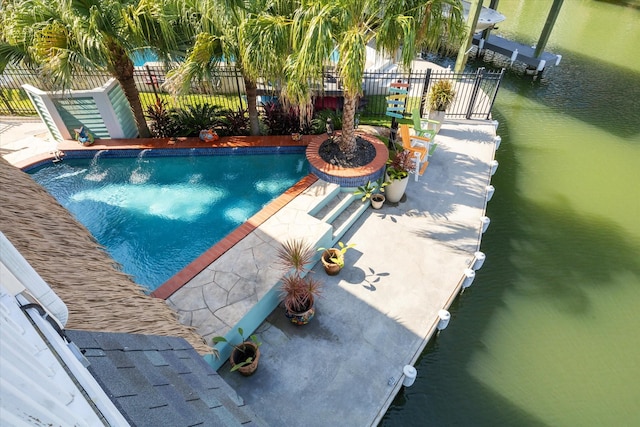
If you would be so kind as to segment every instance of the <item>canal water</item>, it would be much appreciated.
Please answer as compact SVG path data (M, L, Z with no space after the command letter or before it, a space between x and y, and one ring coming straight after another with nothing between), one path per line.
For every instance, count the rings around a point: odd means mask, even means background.
M500 165L492 181L497 191L487 207L491 223L480 248L488 257L471 287L451 306L452 319L447 329L431 340L416 366L419 375L414 386L401 391L380 425L387 426L639 426L640 418L640 2L633 0L565 0L546 50L563 56L562 62L537 81L509 72L493 109L502 143L496 155ZM500 0L499 11L508 17L497 33L531 45L536 44L552 0Z

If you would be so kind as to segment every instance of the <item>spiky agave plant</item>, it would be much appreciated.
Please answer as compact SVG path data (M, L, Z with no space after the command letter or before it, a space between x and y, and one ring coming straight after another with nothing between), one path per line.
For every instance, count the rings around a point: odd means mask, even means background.
M279 249L277 254L279 262L283 269L288 270L293 269L295 275L303 275L307 270L307 266L312 260L314 252L313 247L306 241L302 239L289 239L283 243Z
M307 276L303 277L296 275L289 275L282 278L281 293L281 298L285 308L290 313L301 313L309 309L313 304L315 297L320 296L321 294L322 283L315 279Z
M301 239L291 239L284 242L278 250L278 258L280 264L286 272L282 279L281 290L280 296L286 310L290 313L299 313L303 312L311 307L315 298L321 294L322 283L305 274L308 272L307 265L313 260L314 249L309 243Z

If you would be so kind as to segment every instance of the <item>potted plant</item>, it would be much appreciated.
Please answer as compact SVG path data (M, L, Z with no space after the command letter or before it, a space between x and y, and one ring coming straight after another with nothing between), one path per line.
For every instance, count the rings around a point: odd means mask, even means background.
M378 180L374 182L368 181L366 185L358 187L358 188L354 193L354 195L362 195L361 199L364 203L368 199L370 199L372 208L377 209L381 208L385 200L385 196L380 193L384 192L384 187L388 186L388 182L383 180L383 178L379 178Z
M321 260L323 264L325 271L328 275L337 275L344 266L344 256L348 249L352 248L356 245L353 243L345 245L343 242L338 242L338 248L318 248L318 251L322 252Z
M278 257L281 265L287 271L281 280L281 292L280 297L284 305L286 317L293 323L297 325L305 325L315 316L315 298L321 294L322 283L307 275L308 271L307 266L313 259L313 247L303 240L297 239L293 239L283 243L278 252Z
M376 193L371 196L371 205L373 209L381 209L383 205L385 200L385 196L380 193Z
M439 132L441 124L442 124L445 117L446 111L449 108L453 101L456 93L454 89L453 82L450 80L437 80L432 86L427 96L427 102L429 106L429 119L440 122L434 126L436 126L436 132Z
M388 183L386 190L386 200L392 203L398 203L402 198L406 190L408 184L410 172L414 170L415 166L415 160L411 152L407 150L401 150L403 151L398 151L387 161L386 175Z
M243 329L239 327L238 332L241 338L241 343L238 345L232 345L233 349L229 359L231 366L231 372L237 371L244 376L250 376L257 370L260 354L259 348L262 343L258 340L256 335L252 335L247 339L245 339ZM222 342L230 344L226 337L218 336L211 339L214 344Z

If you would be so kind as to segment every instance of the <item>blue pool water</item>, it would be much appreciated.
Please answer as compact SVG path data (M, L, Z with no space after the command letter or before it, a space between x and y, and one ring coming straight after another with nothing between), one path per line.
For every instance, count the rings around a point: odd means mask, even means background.
M133 62L135 67L139 67L143 66L148 62L159 62L158 56L150 49L142 49L131 54L131 58ZM219 60L222 62L227 62L224 56ZM232 55L230 58L230 62L234 62L234 58ZM336 60L333 62L337 62L337 57L335 55ZM333 54L337 55L337 51ZM332 54L332 61L334 56Z
M134 66L138 67L143 66L148 62L158 62L158 56L149 49L145 49L140 51L134 52L131 56L132 61L134 62Z
M169 157L152 157L156 153L146 150L131 158L109 158L111 152L99 152L93 159L67 159L60 163L47 165L30 171L32 177L77 218L122 266L122 270L151 292L307 174L308 166L303 152L288 154L264 154Z

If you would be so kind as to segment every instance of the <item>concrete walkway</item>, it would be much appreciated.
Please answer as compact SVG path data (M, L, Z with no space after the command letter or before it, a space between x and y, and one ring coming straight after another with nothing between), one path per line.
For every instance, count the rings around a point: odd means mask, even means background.
M50 136L45 124L37 117L8 117L4 116L0 118L0 155L10 163L16 165L21 163L28 159L42 154L46 154L56 150L57 144Z
M319 263L312 272L325 283L323 298L317 300L317 317L307 326L297 327L288 322L281 308L277 308L257 331L262 343L259 371L247 378L228 372L228 362L218 372L270 426L324 426L328 425L361 426L377 425L402 384L404 365L413 365L435 330L439 310L448 307L459 292L465 270L474 262L474 253L479 248L487 187L494 153L495 128L490 122L445 123L438 137L438 147L424 176L409 183L406 202L394 207L386 205L379 211L369 209L341 240L358 245L346 254L346 266L338 276L328 277Z
M379 212L369 208L341 240L358 245L346 254L346 266L337 277L326 276L321 265L316 265L312 274L325 283L323 298L317 300L317 317L306 327L294 327L284 316L282 308L277 308L257 331L262 342L260 368L251 378L228 372L228 362L218 371L262 419L272 426L377 425L401 386L403 365L413 364L435 330L439 310L448 307L459 291L464 269L470 266L479 247L486 195L494 152L495 126L489 122L446 122L437 139L439 145L424 175L417 183L412 177L407 190L407 200L397 206L385 205ZM282 272L263 267L269 251L290 232L299 236L300 228L292 225L312 203L313 192L327 191L320 183L309 188L311 192L291 203L290 209L271 219L234 248L238 251L222 257L199 276L168 301L180 314L183 322L193 326L206 338L227 331L267 290L255 285L276 283ZM0 143L4 157L15 165L31 155L55 150L55 145L41 139L46 130L43 125L6 124L0 119ZM224 294L224 304L216 295Z

